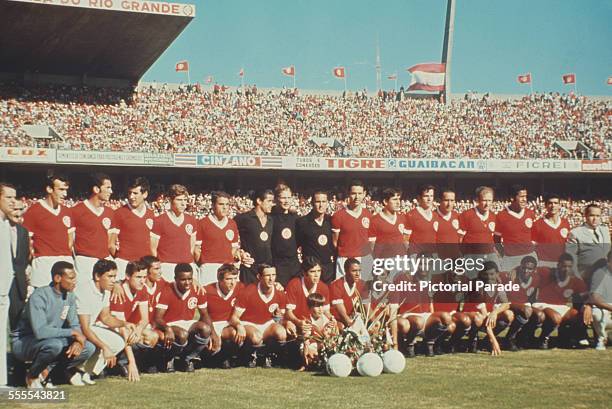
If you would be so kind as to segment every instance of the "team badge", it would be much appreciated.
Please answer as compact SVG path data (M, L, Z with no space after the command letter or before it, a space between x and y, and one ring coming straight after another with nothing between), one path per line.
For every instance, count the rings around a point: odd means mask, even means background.
M190 235L193 233L193 226L190 224L186 224L185 229L185 230L189 236Z
M488 227L490 231L494 232L495 230L495 222L489 222Z
M291 230L290 229L286 227L281 232L281 236L285 239L287 240L291 238L292 234Z
M439 225L438 221L436 221L433 223L433 227L434 231L436 231L437 233Z
M197 303L197 299L198 298L194 297L189 298L189 299L187 304L189 309L194 309L196 307Z
M234 238L234 231L232 230L227 230L225 233L226 238L230 241L232 241Z
M568 234L569 233L567 228L562 228L560 231L560 233L563 238L567 238Z
M565 291L564 289L563 295L566 299L570 298L573 294L574 291L571 289L566 289Z
M147 219L146 219L145 223L148 229L151 230L153 227L153 219L149 218Z
M369 218L365 217L363 218L362 219L362 226L367 229L368 228L369 228L370 221Z
M67 305L63 307L60 317L61 320L65 320L67 318L70 307L71 306Z
M459 223L458 219L453 219L451 223L452 227L456 230L460 229L459 228Z
M274 313L279 307L280 306L276 303L274 303L269 305L268 309L270 313Z
M328 239L326 235L322 234L320 236L319 234L317 241L320 246L324 246L328 243Z
M525 223L526 227L531 228L533 224L533 222L531 218L527 218L526 220L525 218Z
M111 225L111 221L108 217L104 217L106 218L103 218L102 223L103 227L107 230L110 229Z
M269 237L267 232L265 231L263 231L261 232L259 238L260 236L261 241L265 241L264 242L268 240L268 236Z
M68 216L64 216L62 219L63 224L67 227L70 228L71 226L71 218Z

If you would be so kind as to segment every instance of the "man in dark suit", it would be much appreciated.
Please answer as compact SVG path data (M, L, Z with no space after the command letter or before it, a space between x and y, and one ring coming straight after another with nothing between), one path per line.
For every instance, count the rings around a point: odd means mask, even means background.
M29 232L21 225L25 204L21 201L17 201L14 206L13 212L8 214L12 238L11 243L12 261L14 273L14 279L10 288L9 293L10 304L9 311L9 321L11 330L15 329L22 311L25 305L27 294L27 280L26 271L31 259Z

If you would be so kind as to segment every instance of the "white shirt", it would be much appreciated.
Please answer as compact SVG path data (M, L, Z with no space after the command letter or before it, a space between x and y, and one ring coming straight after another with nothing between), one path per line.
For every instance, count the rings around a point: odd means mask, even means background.
M96 288L95 283L93 279L89 279L77 286L75 292L77 299L77 314L82 315L90 315L90 325L94 325L97 320L100 313L104 307L110 307L110 292L106 291L102 292Z
M11 233L11 227L8 220L4 216L0 220L0 291L0 295L8 295L14 275L11 247L12 240Z

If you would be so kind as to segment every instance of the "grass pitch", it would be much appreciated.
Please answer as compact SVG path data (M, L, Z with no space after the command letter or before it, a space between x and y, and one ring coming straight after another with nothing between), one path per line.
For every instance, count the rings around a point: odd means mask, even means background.
M346 378L333 378L315 373L303 373L282 369L245 369L219 370L203 369L191 374L179 373L173 374L144 375L138 384L130 384L122 378L108 378L91 387L66 387L70 397L68 403L50 404L39 403L26 405L0 400L1 407L118 409L123 408L266 408L402 408L426 407L432 408L612 408L612 349L602 352L591 350L554 350L546 351L504 352L501 357L493 358L484 353L446 355L433 358L418 357L408 360L406 370L400 375L382 375L376 378L353 376Z

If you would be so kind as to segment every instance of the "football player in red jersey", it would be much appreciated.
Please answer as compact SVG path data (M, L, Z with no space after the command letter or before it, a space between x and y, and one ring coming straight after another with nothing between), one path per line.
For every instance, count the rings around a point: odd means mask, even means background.
M496 356L501 354L501 349L496 336L511 324L514 318L506 293L497 289L490 291L484 288L480 289L475 288L478 281L490 285L495 285L499 283L498 275L499 271L497 264L491 261L487 261L472 284L474 288L467 295L462 311L468 314L472 322L472 326L469 335L470 347L469 351L474 353L478 351L478 330L485 331L491 348L491 355Z
M457 351L460 343L463 336L469 333L471 326L471 320L468 314L459 311L460 303L465 300L466 292L460 289L439 289L433 292L433 308L434 312L444 312L449 313L452 319L452 323L448 325L448 333L449 337L446 343L446 350L451 353ZM453 271L449 271L432 276L431 283L435 285L452 285L467 284L469 281L464 274L459 274Z
M547 194L544 199L546 208L546 214L535 222L532 231L532 240L536 246L537 258L539 267L546 267L553 268L557 266L558 260L565 250L565 244L569 235L571 228L567 219L560 216L560 196L556 194Z
M192 216L185 213L188 202L189 193L185 186L176 184L170 186L168 194L171 204L171 209L163 214L155 218L153 227L151 231L151 255L158 257L161 261L162 273L162 277L169 282L173 280L175 264L182 263L191 264L194 271L197 268L194 263L195 251L196 245L201 244L196 242L197 230L197 220ZM196 276L194 281L198 281Z
M236 343L234 342L236 337L236 330L229 323L237 298L244 286L239 280L239 271L234 265L225 263L220 266L217 272L217 281L206 286L205 289L207 295L208 303L207 309L212 321L214 331L221 338L221 351L213 356L216 363L225 369L230 368L230 363L229 359L235 351Z
M535 249L532 243L532 229L535 218L535 214L533 210L527 208L528 194L526 187L519 185L512 185L510 189L511 203L496 215L496 225L494 238L496 243L501 243L497 246L499 251L503 256L501 262L501 270L504 272L509 272L520 264L522 259L526 256L536 257Z
M475 189L475 206L471 209L462 212L459 217L460 229L465 232L462 242L462 251L465 259L473 259L475 265L477 260L492 261L499 266L499 262L494 243L493 235L496 225L496 218L491 208L494 197L494 191L491 187L485 186L481 186ZM476 277L478 272L475 268L466 269L466 276L471 279Z
M382 202L384 207L382 211L373 216L368 232L369 240L373 247L373 258L394 258L399 255L402 256L406 254L406 246L404 238L405 232L404 216L399 213L401 204L401 191L394 188L388 188L383 190L382 195Z
M149 255L151 251L150 240L150 232L153 226L155 216L152 210L147 207L146 200L148 196L150 188L148 180L142 177L136 177L128 182L127 201L129 202L124 206L115 211L112 227L110 231L110 251L113 256L118 267L119 276L123 275L128 262L132 260L138 260L145 256Z
M405 215L405 228L409 243L408 254L414 255L425 252L432 253L435 251L436 236L439 225L437 212L433 209L435 188L431 185L422 185L417 188L417 205Z
M331 307L331 311L338 322L339 328L349 327L354 324L355 303L359 302L366 289L361 279L361 267L359 261L353 258L348 258L345 262L345 276L333 281L330 285Z
M190 264L184 263L178 263L175 268L175 278L174 282L166 286L162 291L156 306L154 323L162 334L160 340L166 348L165 361L165 372L174 372L174 358L179 356L186 372L194 372L193 360L198 358L199 354L206 348L213 349L219 345L218 339L215 340L211 319L207 311L207 302L206 295L196 291L193 285L193 270ZM194 320L196 308L199 313L199 320Z
M336 278L342 277L345 273L343 269L345 260L350 257L356 258L361 262L362 268L362 276L365 281L371 281L372 277L372 260L371 249L368 238L368 231L372 217L371 213L365 206L364 201L366 194L366 190L364 185L361 181L355 180L349 184L348 191L348 200L345 208L335 212L332 218L332 222L333 242L338 252L338 256L336 260Z
M588 296L587 285L578 277L574 276L574 258L569 254L565 253L560 256L556 269L539 268L538 273L540 277L537 300L532 306L543 311L544 315L544 320L542 324L542 331L539 338L539 348L548 350L548 343L550 335L555 329L559 327L559 340L564 342L581 337L586 319L585 314L590 314L592 308L583 304Z
M539 315L542 312L531 307L536 298L540 276L536 273L537 261L533 256L526 256L520 261L520 265L513 269L507 273L501 272L500 277L500 283L514 283L519 285L519 290L507 293L508 300L510 303L510 309L514 315L514 319L505 338L506 348L512 351L518 351L517 336L521 340L520 345L526 345L531 335L539 323Z
M438 228L436 238L438 256L441 258L450 258L455 259L461 256L460 244L465 233L460 227L459 218L459 213L454 210L456 205L456 193L452 190L444 187L441 191L440 203L437 210L438 218Z
M87 277L91 274L94 264L100 259L110 259L110 237L114 216L114 211L106 205L112 194L112 183L108 175L101 173L97 173L90 176L89 187L89 198L81 202L72 208L72 223L74 227L73 235L75 258L75 266L77 273ZM124 271L118 270L118 280L124 279Z
M275 349L280 350L285 344L287 337L287 332L282 324L282 318L285 312L286 300L285 293L276 289L276 271L274 267L267 264L258 264L257 269L257 282L249 285L241 291L238 297L229 323L236 331L235 342L239 345L243 345L242 350L246 365L250 367L255 367L259 359L264 367L271 367L272 363L271 357L267 352Z
M29 283L35 288L49 285L50 281L49 273L54 263L61 260L73 264L72 255L73 242L71 233L74 229L71 218L71 210L64 206L69 186L68 178L55 174L47 177L45 186L46 198L38 201L28 208L24 215L23 226L29 231L34 257L32 261L32 270Z

